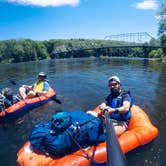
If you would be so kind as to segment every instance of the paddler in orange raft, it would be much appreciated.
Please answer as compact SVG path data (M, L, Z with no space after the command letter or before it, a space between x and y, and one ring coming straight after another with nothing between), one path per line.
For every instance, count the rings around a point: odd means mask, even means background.
M50 86L49 85L48 81L46 79L47 75L43 72L40 72L37 77L37 82L35 84L31 86L27 85L23 85L23 86L19 88L19 94L22 99L31 98L43 95L48 91Z
M102 111L98 114L104 114L105 109L106 110L110 113L110 117L114 127L117 136L119 136L128 129L128 125L131 115L130 109L132 105L132 100L130 94L131 93L127 91L123 91L122 92L120 79L116 76L111 76L108 81L108 85L110 89L110 93L107 97L105 101L99 107L101 110Z

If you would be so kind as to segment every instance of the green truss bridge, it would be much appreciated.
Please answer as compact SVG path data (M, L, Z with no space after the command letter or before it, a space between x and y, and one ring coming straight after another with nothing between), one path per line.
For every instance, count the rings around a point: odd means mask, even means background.
M55 57L56 54L68 54L68 57L76 57L74 56L78 54L78 52L82 52L82 54L84 54L88 52L93 53L93 55L98 57L101 55L113 56L110 53L111 51L116 49L117 50L116 52L118 55L118 49L119 51L124 50L130 50L133 48L138 48L142 49L145 54L146 54L152 50L156 49L161 48L166 51L166 47L165 47L158 45L153 45L149 44L149 41L154 40L154 38L146 32L139 32L137 33L130 33L115 35L106 36L104 39L104 40L109 42L113 44L108 44L97 46L99 45L91 44L90 46L86 47L84 43L84 40L80 42L80 47L78 44L73 50L73 47L65 49L58 48L52 52L52 57ZM84 46L84 47L82 46L83 44Z

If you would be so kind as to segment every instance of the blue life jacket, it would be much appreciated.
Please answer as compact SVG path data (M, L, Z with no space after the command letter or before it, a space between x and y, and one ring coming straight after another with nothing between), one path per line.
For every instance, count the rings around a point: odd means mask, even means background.
M123 104L123 97L126 93L127 94L131 97L131 104L130 109L131 107L133 103L133 101L129 91L122 91L117 97L113 97L110 93L107 103L108 101L107 105L113 108L117 108L122 106ZM130 119L131 115L131 114L130 110L128 112L121 114L123 113L112 113L110 116L110 118L118 120L126 121Z

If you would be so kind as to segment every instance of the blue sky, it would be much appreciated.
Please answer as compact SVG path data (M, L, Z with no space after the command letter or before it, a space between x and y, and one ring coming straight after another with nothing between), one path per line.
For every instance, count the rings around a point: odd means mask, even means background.
M35 40L63 39L79 38L92 39L104 39L105 36L112 35L127 33L143 32L147 32L154 37L157 37L158 25L159 20L157 16L157 12L159 11L160 7L164 0L0 0L0 40L29 38Z

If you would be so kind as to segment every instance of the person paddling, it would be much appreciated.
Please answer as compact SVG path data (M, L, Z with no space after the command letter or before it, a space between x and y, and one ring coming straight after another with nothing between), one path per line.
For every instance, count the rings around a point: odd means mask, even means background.
M108 85L110 89L110 93L107 97L106 99L99 107L101 111L100 114L104 115L106 110L107 111L108 111L115 130L116 135L119 136L124 132L126 131L128 127L128 123L130 119L131 115L130 109L132 105L132 100L129 92L123 91L122 92L120 79L116 76L111 76L108 81Z
M49 84L47 80L46 79L47 75L43 72L40 72L37 77L37 80L35 84L31 86L27 85L23 85L23 86L19 88L19 94L22 99L31 98L38 96L44 95L49 89Z

